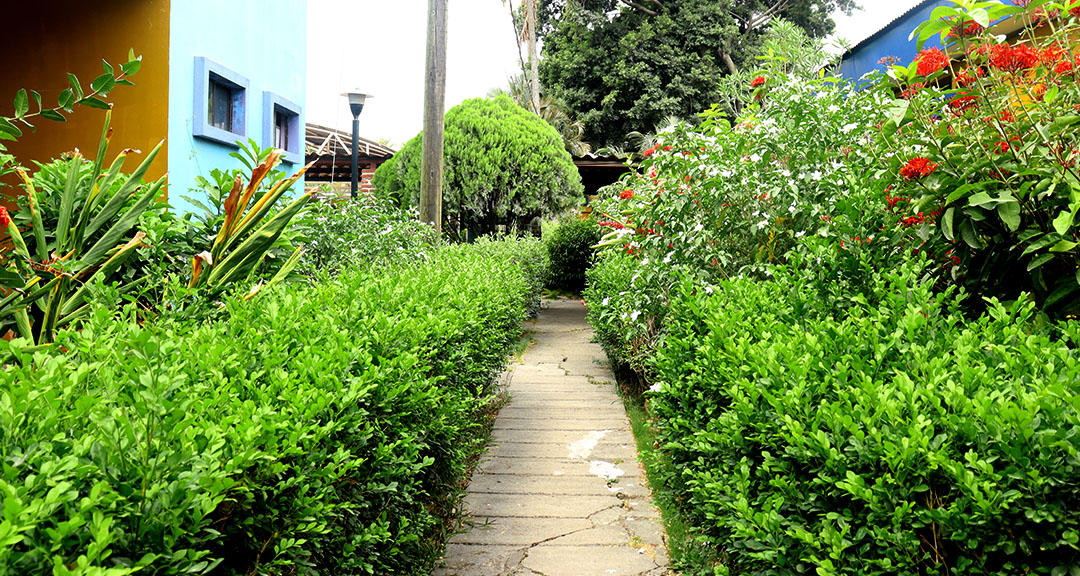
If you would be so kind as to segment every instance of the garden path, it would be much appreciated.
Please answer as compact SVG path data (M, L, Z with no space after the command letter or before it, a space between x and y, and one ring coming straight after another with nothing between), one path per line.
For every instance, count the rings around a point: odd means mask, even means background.
M662 525L637 458L634 438L603 349L592 341L581 302L568 300L547 301L531 328L536 341L509 370L509 402L498 415L488 450L474 474L464 503L473 527L451 538L443 564L433 576L657 576L669 574Z

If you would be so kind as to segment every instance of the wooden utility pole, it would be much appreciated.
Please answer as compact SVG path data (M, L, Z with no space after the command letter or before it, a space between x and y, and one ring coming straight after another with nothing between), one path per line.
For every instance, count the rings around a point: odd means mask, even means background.
M538 68L537 39L537 26L538 22L537 13L537 0L525 0L525 7L526 11L525 20L525 26L527 37L529 62L530 68L529 78L530 92L530 102L534 113L540 115L540 102Z
M426 61L424 124L422 143L420 213L422 221L434 224L436 232L441 233L442 217L442 199L445 83L446 77L447 0L429 0L428 31Z

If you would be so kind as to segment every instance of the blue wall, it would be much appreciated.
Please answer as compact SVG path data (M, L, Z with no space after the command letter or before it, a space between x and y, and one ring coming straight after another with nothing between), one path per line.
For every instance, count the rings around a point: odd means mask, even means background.
M170 203L180 212L198 210L180 197L185 195L203 199L201 192L194 192L197 174L209 179L211 170L243 167L238 160L229 156L237 147L194 136L195 110L195 57L203 56L246 78L249 82L246 103L246 136L263 146L263 119L264 91L270 91L300 107L299 127L303 131L306 84L306 36L307 0L174 0L171 5L170 23L169 134L168 166ZM294 174L302 165L302 159L298 162L283 162L279 168ZM294 192L302 190L302 180L294 188Z
M933 9L939 6L953 4L947 0L929 0L891 23L885 28L862 42L843 57L840 68L840 73L849 80L857 81L866 74L874 70L884 71L886 67L878 63L883 57L894 56L900 59L900 64L909 65L917 54L915 40L908 40L909 35L921 23L928 20ZM926 42L923 48L941 47L940 36L935 35Z
M840 68L840 73L843 77L857 82L864 75L874 70L884 71L885 67L877 62L883 57L892 56L899 58L902 65L909 65L918 54L915 38L908 40L909 36L918 25L930 19L930 14L936 7L945 5L954 6L949 0L925 0L924 2L892 22L885 28L863 41L844 56ZM936 34L927 39L923 49L934 47L944 48L940 40L940 35ZM1016 4L1018 0L1005 0L1005 3Z

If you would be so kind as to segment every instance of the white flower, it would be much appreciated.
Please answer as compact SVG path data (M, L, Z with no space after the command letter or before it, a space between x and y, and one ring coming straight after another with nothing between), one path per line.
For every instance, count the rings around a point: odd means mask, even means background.
M755 163L760 161L761 160L761 156L756 153L752 153L748 158L749 161Z
M805 235L805 231L799 231L795 233L795 237L798 238L800 238L804 236Z
M662 385L662 384L658 382L651 385L648 390L649 392L656 393L660 392Z
M648 264L650 260L646 256L641 262L641 266L644 266Z
M699 223L695 226L694 231L695 232L700 232L702 231L704 227L702 223Z
M854 123L851 123L847 124L841 128L842 132L846 134L858 128L858 124Z
M712 294L714 291L712 287L713 286L706 286L705 289L704 289L707 294Z
M601 305L603 306L607 306L609 303L609 297L606 297L602 300Z
M634 310L630 315L631 322L632 321L636 321L639 316L640 316L641 312L637 310Z

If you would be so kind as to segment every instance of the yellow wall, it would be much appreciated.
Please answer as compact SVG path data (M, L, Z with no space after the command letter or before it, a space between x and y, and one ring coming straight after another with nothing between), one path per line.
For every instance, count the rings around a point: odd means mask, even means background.
M107 162L125 148L139 149L146 153L168 135L169 23L170 0L49 0L45 2L19 2L5 8L5 21L9 24L0 56L3 73L0 77L0 114L12 116L14 95L20 87L41 92L45 107L55 106L60 92L67 87L67 71L76 74L87 92L91 80L103 72L100 60L105 59L116 67L127 59L129 48L143 56L142 69L131 79L137 86L118 86L105 100L114 104L112 124L113 132ZM95 156L106 111L77 106L65 124L37 118L35 133L23 127L24 135L18 142L3 142L22 165L33 168L32 160L44 162L76 147L86 156ZM167 171L167 151L162 149L146 179L156 179ZM139 156L128 158L124 171L131 171L143 158Z

